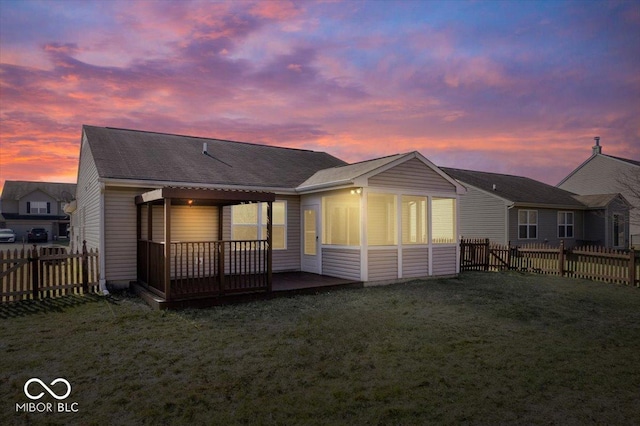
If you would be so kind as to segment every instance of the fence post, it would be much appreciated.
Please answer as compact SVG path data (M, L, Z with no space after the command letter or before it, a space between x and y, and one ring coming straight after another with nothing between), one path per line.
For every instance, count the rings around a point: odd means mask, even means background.
M88 293L88 284L89 278L88 263L88 253L86 245L86 240L83 240L82 255L81 261L82 267L82 283L83 293L86 294Z
M490 247L490 242L489 238L485 238L485 244L484 263L484 270L487 271L489 270L490 259L490 255L489 251Z
M635 286L636 276L635 255L635 251L632 247L629 253L629 285L631 286Z
M564 276L564 259L565 251L564 240L560 240L560 244L558 258L558 271L560 276Z
M30 266L32 273L32 295L34 300L39 300L39 263L38 250L36 244L34 244L31 250L31 255L29 258Z

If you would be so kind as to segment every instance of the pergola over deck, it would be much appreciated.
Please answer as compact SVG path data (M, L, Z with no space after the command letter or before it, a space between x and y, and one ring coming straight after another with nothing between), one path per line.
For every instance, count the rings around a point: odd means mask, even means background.
M220 296L231 294L255 292L270 292L272 288L272 205L276 194L268 192L196 188L165 187L144 193L135 198L137 209L137 281L166 301ZM252 240L223 240L223 206L267 202L266 239ZM172 241L172 206L188 206L195 209L202 206L217 206L217 241ZM153 209L155 205L163 207L164 242L153 242ZM146 206L146 239L143 239L143 206Z

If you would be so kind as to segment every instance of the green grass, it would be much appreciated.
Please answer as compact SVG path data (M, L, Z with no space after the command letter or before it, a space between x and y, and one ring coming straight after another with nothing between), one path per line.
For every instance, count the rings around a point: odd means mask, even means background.
M510 273L466 273L457 279L443 279L287 298L200 310L156 312L134 297L71 297L58 300L0 306L0 424L324 424L627 424L640 424L640 289L564 278ZM27 402L22 387L31 376L49 383L59 376L67 379L74 387L68 402L78 402L79 413L16 413L15 402ZM47 394L41 401L53 401Z

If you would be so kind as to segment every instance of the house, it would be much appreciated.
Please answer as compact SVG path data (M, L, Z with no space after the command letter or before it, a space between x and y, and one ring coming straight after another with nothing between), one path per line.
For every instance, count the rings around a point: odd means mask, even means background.
M630 234L631 246L640 247L640 161L603 154L600 138L595 137L595 144L592 148L591 156L560 182L557 186L562 189L581 195L595 195L605 193L621 193L631 205L631 212L629 218L616 214L605 216L605 232L607 240L614 240L621 242L623 235Z
M465 188L417 152L394 155L353 164L349 164L327 153L230 141L84 125L83 129L76 197L72 219L72 237L77 244L86 239L88 248L98 248L100 255L101 285L125 286L134 281L144 282L162 297L179 297L178 281L201 285L202 270L230 278L251 269L245 276L253 278L256 270L272 272L301 271L365 282L392 280L413 277L455 275L458 271L457 216L459 195Z
M579 245L591 244L622 248L627 247L628 234L622 234L618 240L606 232L606 223L611 217L619 216L622 221L627 220L629 213L629 204L621 194L602 194L590 196L580 196L559 188L525 177L485 172L447 168L441 169L467 187L467 193L460 198L460 234L466 238L488 238L492 241L501 244L522 245L532 243L546 243L552 245L559 245L562 239L567 247Z
M43 228L47 231L49 239L54 240L67 237L67 232L70 221L69 215L64 212L64 206L74 198L77 185L69 183L36 182L24 181L9 181L5 182L0 199L1 212L0 217L0 228L10 228L16 233L16 241L27 241L27 233L32 228Z

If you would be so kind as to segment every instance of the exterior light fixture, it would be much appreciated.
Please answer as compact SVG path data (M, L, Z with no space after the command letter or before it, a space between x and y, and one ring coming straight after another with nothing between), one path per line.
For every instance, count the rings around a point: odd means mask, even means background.
M362 188L357 188L355 189L351 189L350 193L353 195L359 194L358 195L362 193Z
M190 198L187 202L187 204L191 207L193 204L193 200L191 199Z

